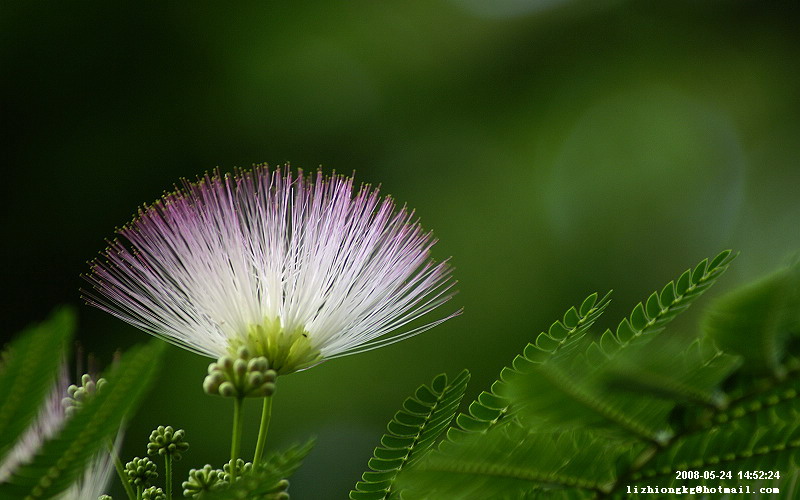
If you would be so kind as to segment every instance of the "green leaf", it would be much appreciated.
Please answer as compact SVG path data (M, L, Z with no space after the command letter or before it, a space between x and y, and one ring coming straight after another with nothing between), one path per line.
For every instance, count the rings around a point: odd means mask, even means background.
M64 355L65 348L75 329L75 316L73 310L64 308L56 311L44 322L30 327L21 333L2 355L3 362L0 366L0 462L36 415L47 393L52 387Z
M781 420L776 413L766 408L745 417L722 425L714 425L683 437L661 452L641 470L632 474L632 481L650 482L666 486L681 485L684 481L676 479L674 471L681 470L713 471L725 470L740 471L764 471L777 470L787 475L798 468L792 461L792 455L800 450L800 421L795 417L789 420ZM701 478L691 481L695 484L734 486L747 482L739 479L734 471L734 477L726 481L721 478ZM796 400L788 403L796 409L800 406Z
M725 250L716 256L709 264L707 259L701 262L692 270L687 270L675 281L669 282L660 293L654 293L648 299L645 305L641 303L637 304L628 318L622 320L615 331L606 330L600 343L606 353L611 354L637 340L647 338L659 332L680 313L686 309L709 288L713 285L735 257L731 250Z
M629 349L622 355L616 357L605 375L605 389L612 391L622 391L622 396L639 401L644 397L654 397L675 402L688 403L719 407L724 407L728 401L718 387L741 363L741 358L719 351L710 339L702 338L694 341L686 348L684 339L670 339L642 345Z
M31 462L17 469L8 481L0 486L0 498L21 498L38 499L49 498L67 489L83 472L86 465L100 448L117 432L124 417L135 409L154 378L165 346L163 342L154 339L148 345L131 348L106 376L107 384L91 398L86 401L74 415L66 421L65 425L55 437L44 443Z
M227 488L209 492L204 492L201 497L204 500L268 500L281 497L277 496L289 486L285 480L295 473L315 445L315 439L311 438L306 443L294 445L283 451L271 453L259 467L254 469L238 478L235 483Z
M533 432L513 422L495 427L484 433L471 434L455 442L443 442L439 450L432 452L416 464L400 473L398 481L404 499L411 500L435 499L524 498L538 498L543 488L560 492L553 498L559 498L566 494L574 498L584 498L605 488L615 479L615 463L629 461L633 449L581 432L556 434Z
M560 432L583 428L599 428L615 432L616 437L631 440L645 439L651 441L659 441L669 434L668 416L674 404L645 394L633 394L609 391L606 386L608 382L607 373L615 367L613 360L605 359L600 363L591 357L578 354L571 357L538 364L524 373L513 373L504 379L504 394L511 400L516 409L515 415L529 428L541 432L553 431Z
M397 473L395 486L404 500L497 498L502 499L554 498L624 498L626 485L641 483L670 487L681 486L687 481L675 479L675 471L777 470L790 482L800 477L800 328L800 308L793 288L766 283L767 295L781 293L791 306L750 307L751 300L729 302L727 312L753 316L741 319L745 330L774 321L778 328L765 328L772 358L755 353L739 356L719 348L741 352L751 347L736 321L718 323L717 340L731 335L728 345L717 344L700 329L692 335L659 335L665 326L714 283L733 257L730 250L697 265L635 307L613 332L608 331L596 340L572 332L596 305L593 298L569 311L501 372L500 380L470 405L469 415L459 415L440 447ZM688 485L733 486L748 483L735 476L731 479L702 478ZM739 291L734 296L757 297L763 303L762 289L752 295ZM793 490L784 482L760 484L781 487L782 493ZM758 327L749 342L760 346ZM392 464L397 455L375 456ZM764 359L774 359L773 369L765 369ZM375 476L374 483L386 478Z
M711 265L705 259L692 270L684 272L678 280L680 286L669 283L660 294L654 293L643 303L637 304L629 316L620 322L616 334L608 330L595 342L582 342L565 354L551 357L524 370L509 371L503 381L503 394L512 399L519 409L520 418L537 431L563 431L578 428L603 428L629 440L646 440L661 444L672 435L669 416L678 399L703 400L708 404L718 401L720 392L714 388L736 365L733 357L719 358L715 364L701 357L702 350L686 351L682 342L675 348L644 349L646 345L675 317L712 285L731 260L731 251L725 251L713 259ZM636 387L637 391L609 390L612 386L620 389Z
M780 375L784 369L782 365L787 344L792 337L800 333L800 266L796 265L782 270L752 284L730 292L716 301L704 319L703 328L723 349L743 356L746 362L745 369L751 373Z
M452 420L462 399L470 376L466 369L450 382L444 373L434 378L430 386L422 385L416 391L414 396L406 399L401 410L397 412L387 426L388 433L381 439L381 446L374 450L374 456L369 462L370 472L365 472L348 497L354 500L370 500L396 498L394 482L397 475L406 467L412 465L425 455Z

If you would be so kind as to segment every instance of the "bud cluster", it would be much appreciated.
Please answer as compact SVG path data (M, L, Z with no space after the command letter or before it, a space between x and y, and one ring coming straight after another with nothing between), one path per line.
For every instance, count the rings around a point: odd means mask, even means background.
M94 394L98 391L102 389L107 382L104 378L99 378L96 383L89 374L84 374L81 378L81 386L73 384L69 386L67 390L68 396L61 401L68 416L72 415L81 408L84 403Z
M182 429L175 430L170 426L160 426L151 432L147 447L148 455L152 456L156 455L169 456L177 461L181 459L181 454L188 450L189 445L185 440L185 431Z
M147 487L151 485L151 481L157 477L156 464L148 458L142 458L136 457L125 465L125 472L131 485L138 487Z
M158 487L152 486L142 491L142 500L166 500L166 496L162 489Z
M213 469L211 465L207 464L201 469L190 469L188 480L182 483L184 497L193 498L204 492L212 491L229 483L223 480L223 471L217 469Z
M246 462L240 458L235 461L235 466L236 478L240 477L244 474L249 474L252 470L252 462ZM222 477L226 482L231 482L232 478L231 473L231 462L228 462L223 466Z
M239 347L236 357L228 356L220 357L217 361L209 365L208 374L204 380L203 387L206 393L219 396L240 398L249 397L264 397L271 396L275 390L275 380L277 375L275 371L269 368L268 360L264 357L251 357L249 350L245 347Z

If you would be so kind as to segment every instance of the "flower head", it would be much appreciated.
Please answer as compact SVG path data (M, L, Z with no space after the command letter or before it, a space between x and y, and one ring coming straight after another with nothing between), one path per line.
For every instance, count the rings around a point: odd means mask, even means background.
M428 256L435 239L421 229L412 211L396 207L391 197L380 197L377 189L365 184L355 191L352 178L337 175L326 177L319 171L314 178L261 166L232 175L208 174L192 183L188 182L149 206L143 208L132 222L120 230L100 259L95 260L87 277L95 289L86 296L86 301L141 329L187 349L214 358L234 354L244 345L253 356L266 356L270 368L281 374L307 368L327 359L376 348L410 337L457 315L460 311L404 332L402 328L451 299L453 283L447 262L435 263Z

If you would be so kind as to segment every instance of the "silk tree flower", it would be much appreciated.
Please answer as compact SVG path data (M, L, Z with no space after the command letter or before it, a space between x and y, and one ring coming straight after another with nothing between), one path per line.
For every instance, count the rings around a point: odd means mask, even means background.
M46 441L55 436L61 429L69 417L64 398L68 392L68 377L66 373L66 364L63 364L56 382L43 404L35 420L22 435L8 454L0 463L0 483L8 479L18 467L30 461ZM76 500L97 499L107 488L114 470L113 458L105 449L97 453L87 466L83 475L65 491L54 498L58 500ZM117 442L118 447L122 433L119 432Z
M265 165L249 171L237 171L234 175L208 174L194 182L186 182L139 212L132 222L116 231L118 235L93 263L87 278L94 290L85 293L85 301L143 330L186 349L214 358L234 354L244 345L253 356L266 356L271 368L281 375L308 368L322 361L384 346L418 334L459 314L461 310L410 329L409 325L451 299L454 282L448 262L435 263L428 255L436 240L421 228L413 211L397 207L391 197L380 197L378 189L366 184L355 190L353 179L343 176L307 176L287 170L270 171Z

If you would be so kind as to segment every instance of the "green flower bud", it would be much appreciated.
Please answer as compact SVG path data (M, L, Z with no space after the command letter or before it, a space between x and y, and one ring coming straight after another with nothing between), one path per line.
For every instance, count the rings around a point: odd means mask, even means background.
M98 497L98 500L113 500L111 496L107 495L102 495Z
M264 375L259 372L252 372L247 374L247 381L249 385L256 387L261 386L264 382Z
M212 469L211 465L206 464L202 469L191 469L188 480L182 483L183 491L183 496L193 498L204 492L213 491L228 484L223 478L223 471L216 469Z
M260 357L252 358L248 363L248 371L255 372L265 372L268 368L268 363L266 362L266 358Z
M204 391L208 394L239 398L250 397L264 397L271 396L275 390L275 380L277 375L274 370L269 369L269 363L265 357L250 358L250 353L248 349L241 347L237 350L237 357L225 356L208 366L208 373L203 383Z
M247 364L243 359L238 359L234 361L233 369L236 375L240 377L244 376L247 372Z
M181 459L181 454L188 450L189 445L185 440L185 431L182 429L175 430L170 426L160 426L151 432L148 445L147 444L148 455L156 455L169 456L173 457L176 461Z
M142 500L166 500L166 496L162 489L157 487L152 486L144 490L142 494Z
M219 388L219 395L226 397L236 397L240 395L233 383L226 381L221 384Z
M143 458L135 457L132 461L128 462L125 467L125 472L131 484L136 487L146 487L150 486L152 480L158 477L156 464L148 458Z

